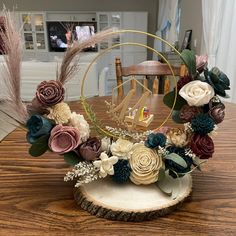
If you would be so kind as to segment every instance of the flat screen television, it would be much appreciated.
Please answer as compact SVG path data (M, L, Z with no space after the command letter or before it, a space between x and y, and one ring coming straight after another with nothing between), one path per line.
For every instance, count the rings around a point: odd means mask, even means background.
M48 38L49 46L49 51L54 52L62 52L66 50L68 46L69 45L75 41L82 41L90 37L96 33L97 26L96 22L63 22L55 21L57 22L49 21L47 23ZM92 45L92 46L85 49L83 50L85 51L97 52L97 45Z

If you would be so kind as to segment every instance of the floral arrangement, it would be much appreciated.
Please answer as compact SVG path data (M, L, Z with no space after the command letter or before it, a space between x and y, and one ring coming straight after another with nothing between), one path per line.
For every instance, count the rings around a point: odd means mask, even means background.
M207 69L207 56L195 56L194 52L185 49L181 54L181 59L188 69L188 74L179 80L175 89L164 96L163 102L171 109L174 103L173 121L184 124L183 128L177 128L163 127L156 131L151 131L141 134L138 139L126 131L117 132L121 135L116 140L113 135L109 136L102 133L97 137L91 136L90 127L83 115L71 111L69 105L64 102L65 94L64 84L70 79L77 70L78 63L71 63L82 49L90 45L101 42L108 37L108 32L102 32L79 44L73 44L66 52L55 80L41 82L38 86L32 104L25 106L20 99L19 79L20 65L20 38L15 32L14 25L7 15L6 28L6 33L1 33L8 56L6 65L7 71L5 78L8 82L11 111L19 109L18 117L14 117L11 112L7 113L9 117L16 120L23 126L27 128L27 139L31 146L28 153L36 157L43 155L48 150L64 157L65 161L74 167L64 176L65 181L76 179L76 187L98 179L111 177L114 182L124 184L129 181L137 185L144 185L155 184L166 194L171 195L173 191L167 191L165 187L168 177L180 178L196 169L200 169L200 165L213 155L214 147L212 136L215 132L217 125L223 121L225 114L225 107L218 96L227 97L225 90L229 89L229 80L225 74L217 68ZM107 133L111 134L118 131L110 128ZM94 116L88 106L87 111L90 116ZM11 45L16 45L12 49Z
M156 132L150 131L141 141L126 139L123 137L116 139L106 136L102 138L90 136L90 127L83 115L72 112L67 104L63 102L65 90L59 81L44 81L38 86L35 97L32 103L31 110L40 110L42 113L32 115L27 122L28 133L27 134L27 139L32 145L29 151L32 156L37 156L41 155L48 150L64 156L64 160L75 167L65 175L64 181L77 179L76 187L101 178L111 177L114 182L121 184L126 183L128 180L137 185L143 184L144 185L155 183L165 192L164 183L167 176L174 178L180 178L196 169L200 169L200 165L208 158L212 157L214 150L214 144L211 136L214 134L218 124L223 121L225 113L225 107L218 96L226 96L225 90L229 89L229 80L225 74L215 67L210 72L207 68L207 56L195 56L193 52L186 50L181 54L181 58L188 68L189 74L179 79L177 86L177 98L174 110L173 117L174 121L185 124L183 128L178 128L162 127ZM164 96L164 102L167 106L172 107L175 91L172 91ZM171 195L171 191L166 193Z

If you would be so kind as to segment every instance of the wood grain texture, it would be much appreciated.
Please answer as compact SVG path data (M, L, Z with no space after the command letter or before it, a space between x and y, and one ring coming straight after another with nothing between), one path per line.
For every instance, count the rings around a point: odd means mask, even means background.
M79 206L93 215L111 220L137 222L154 219L168 214L180 207L184 201L188 199L192 190L192 180L191 175L185 175L184 177L178 180L173 180L172 185L173 187L180 186L175 199L172 199L161 192L155 184L145 186L143 185L137 186L132 183L127 183L124 185L118 185L108 178L84 185L79 188L75 188L74 195L76 201Z
M33 158L28 155L29 144L25 142L25 132L17 129L0 144L0 235L66 235L218 235L236 235L236 129L236 104L226 104L226 117L224 122L219 125L218 135L214 137L215 151L214 157L204 166L202 172L194 172L193 177L193 190L191 199L183 204L181 208L166 216L156 220L137 223L125 222L115 222L93 216L78 207L73 198L73 183L63 182L64 175L69 168L60 156L52 153L47 153L40 158ZM105 119L103 98L94 98L90 100L100 119ZM157 121L167 114L168 109L163 107L162 103L156 104L154 100L152 106L155 110ZM72 103L71 108L82 113L79 103Z

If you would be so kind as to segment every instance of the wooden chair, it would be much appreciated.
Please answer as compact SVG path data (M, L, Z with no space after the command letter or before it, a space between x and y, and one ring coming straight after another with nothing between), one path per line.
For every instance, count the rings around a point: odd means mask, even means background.
M152 88L153 95L154 94L158 94L159 90L159 86L160 78L163 79L164 76L169 76L173 75L168 65L160 62L158 61L145 61L139 64L134 65L127 67L122 67L121 61L120 58L116 58L115 61L116 72L117 86L121 85L123 82L123 77L134 76L144 76L142 83L144 87L148 87L148 80L150 77L154 77ZM186 69L184 65L179 66L181 67L176 67L172 66L173 71L176 77L177 76L184 76L186 73ZM160 88L160 93L164 92L164 94L170 91L170 82L168 78L164 78L164 85L161 86L165 88ZM124 95L124 90L122 85L118 89L118 95L119 97ZM131 84L131 88L136 88L136 81L132 79Z

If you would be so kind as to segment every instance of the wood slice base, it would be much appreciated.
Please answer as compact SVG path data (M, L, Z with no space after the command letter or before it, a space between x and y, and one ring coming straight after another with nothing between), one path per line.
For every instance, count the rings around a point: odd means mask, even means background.
M99 180L85 185L79 188L75 188L74 195L76 201L81 208L96 216L112 220L129 221L140 221L149 220L168 214L174 210L190 195L192 187L192 179L190 175L185 175L183 178L170 180L173 187L173 193L176 198L174 199L162 193L158 187L154 184L145 186L146 185L141 185L137 186L132 183L128 183L121 185L115 183L109 178Z

